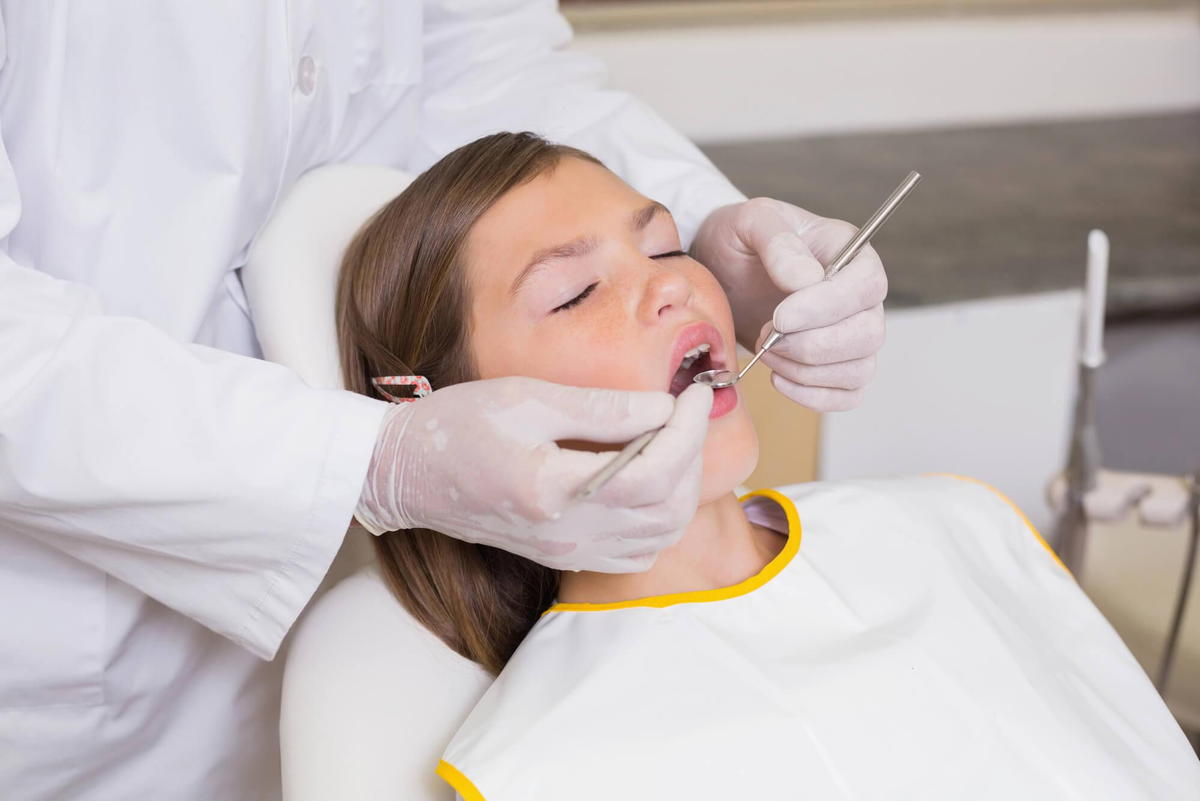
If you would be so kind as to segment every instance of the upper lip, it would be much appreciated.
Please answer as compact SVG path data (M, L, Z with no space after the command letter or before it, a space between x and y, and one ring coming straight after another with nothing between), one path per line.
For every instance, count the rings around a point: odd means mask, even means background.
M669 389L672 380L677 372L686 353L701 344L706 343L710 344L709 359L712 370L725 368L724 353L724 340L717 328L710 323L701 321L686 325L676 336L670 355L667 370L666 384Z

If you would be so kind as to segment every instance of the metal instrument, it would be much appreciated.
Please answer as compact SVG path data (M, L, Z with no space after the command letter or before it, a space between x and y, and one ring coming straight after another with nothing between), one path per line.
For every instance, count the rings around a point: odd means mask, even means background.
M825 269L825 280L830 279L855 258L903 201L921 179L921 175L915 171L910 173L843 248ZM764 354L782 338L783 334L773 329L751 361L737 373L726 369L707 370L694 376L693 382L710 385L714 390L729 387L739 382Z

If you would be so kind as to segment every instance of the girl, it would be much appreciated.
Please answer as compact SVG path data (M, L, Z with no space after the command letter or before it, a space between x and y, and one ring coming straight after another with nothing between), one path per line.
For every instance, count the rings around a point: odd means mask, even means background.
M734 387L713 394L696 514L678 540L640 574L559 573L499 550L422 530L394 531L376 540L379 560L392 591L409 612L454 650L500 675L447 748L438 772L465 799L723 799L770 795L785 798L1200 798L1200 765L1137 663L1022 516L988 488L948 476L790 487L734 497L758 456L756 433ZM588 154L525 134L502 133L466 145L432 167L364 227L346 252L337 299L343 366L349 388L376 395L371 378L421 374L441 393L472 379L522 375L571 385L670 391L683 402L708 403L707 389L691 385L694 373L734 363L733 325L725 293L710 273L684 253L669 210L633 190ZM580 450L609 450L614 444L571 443ZM587 516L587 501L567 513Z

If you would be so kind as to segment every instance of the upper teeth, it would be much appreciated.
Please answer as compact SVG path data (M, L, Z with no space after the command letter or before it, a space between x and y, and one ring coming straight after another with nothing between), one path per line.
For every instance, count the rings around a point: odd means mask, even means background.
M691 366L702 354L710 351L711 346L707 343L702 343L685 353L680 365L681 369L685 369Z

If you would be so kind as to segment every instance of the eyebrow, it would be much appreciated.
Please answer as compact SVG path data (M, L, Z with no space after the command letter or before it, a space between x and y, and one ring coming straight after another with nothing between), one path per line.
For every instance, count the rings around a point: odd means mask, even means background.
M587 255L597 247L599 243L594 237L580 237L569 242L536 251L511 286L510 293L515 295L525 283L530 278L549 262L565 258L576 258ZM660 213L670 214L669 209L660 202L654 201L635 211L629 218L630 229L636 232L644 229Z

